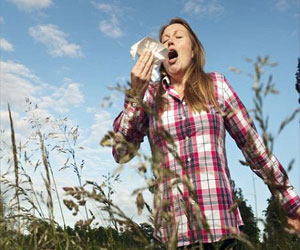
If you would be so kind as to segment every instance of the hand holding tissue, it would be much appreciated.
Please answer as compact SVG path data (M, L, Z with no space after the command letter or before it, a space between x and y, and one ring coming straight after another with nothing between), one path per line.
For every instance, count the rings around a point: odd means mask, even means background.
M131 46L130 53L132 59L135 59L137 53L140 56L143 52L145 50L151 51L154 57L154 65L153 70L151 76L151 81L154 82L158 80L159 78L159 74L157 70L158 70L162 62L168 55L168 49L161 43L155 39L150 37L145 37L133 45Z

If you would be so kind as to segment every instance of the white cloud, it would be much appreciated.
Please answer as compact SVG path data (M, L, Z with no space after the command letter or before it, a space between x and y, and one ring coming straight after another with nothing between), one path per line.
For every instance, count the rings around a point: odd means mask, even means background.
M14 50L14 46L4 38L0 38L0 49L6 51L12 51Z
M15 138L17 143L22 142L24 143L27 139L31 132L31 125L24 118L21 113L17 112L14 111L14 105L10 105L11 113L15 134ZM1 137L1 142L4 141L8 146L11 142L10 123L9 118L8 107L6 106L7 107L3 107L0 110L1 130L4 130L0 137ZM10 155L6 156L10 158Z
M44 83L24 65L10 61L1 61L1 89L0 93L1 107L0 113L1 125L1 129L7 129L9 126L7 110L7 104L10 104L16 126L17 136L19 140L26 138L30 130L30 125L26 119L36 117L42 124L45 123L46 117L54 117L55 112L64 113L75 106L79 106L84 101L84 97L80 90L80 84L74 82L70 79L61 86L58 87L49 85ZM28 109L31 105L31 110ZM25 114L24 111L28 111ZM30 105L29 100L32 104Z
M68 35L62 31L56 26L51 24L46 24L48 25L39 25L32 27L29 28L29 34L33 37L35 41L44 45L48 48L48 51L52 56L57 57L67 56L72 57L80 57L84 56L79 45L72 43L69 42L65 39L69 36Z
M136 199L136 195L132 195L133 191L139 188L144 187L147 185L143 179L135 173L133 176L129 176L120 183L116 184L115 183L116 195L112 197L114 202L128 217L133 219L136 223L149 222L149 218L150 214L145 207L139 216L137 212ZM152 209L153 201L153 195L147 189L143 194L144 199Z
M94 113L98 110L94 107L87 107L86 110L87 113Z
M103 20L100 22L99 23L99 30L107 36L114 38L118 38L123 36L124 34L121 27L120 28L119 22L115 15L113 15L112 14L111 19L107 20Z
M84 97L80 90L80 84L72 82L69 83L59 88L54 92L53 96L56 101L55 109L59 112L59 107L63 108L69 106L75 106L75 107L84 102ZM51 99L50 97L47 98Z
M284 11L292 7L293 6L297 6L298 2L297 0L275 0L275 7L280 11Z
M37 81L39 78L35 75L25 66L21 64L10 61L1 61L1 67L2 73L10 73L24 78L28 78L32 80Z
M89 144L94 141L95 143L95 137L96 139L97 145L100 140L106 133L107 131L112 130L113 118L110 113L104 110L98 111L98 112L94 114L94 123L90 128L91 133L90 136L87 141L88 141L88 145Z
M117 14L115 13L121 13L123 12L122 8L121 8L118 6L113 4L103 3L97 3L93 2L93 4L95 7L97 9L107 14L113 13Z
M50 109L53 111L60 113L64 113L69 111L71 107L77 107L84 102L84 97L80 90L80 84L73 82L65 84L64 84L60 87L58 87L52 90L54 92L50 95L45 95L39 96L38 101L39 101L38 106L39 108L44 109ZM50 88L48 88L48 93L50 90Z
M20 10L29 11L34 10L43 9L47 8L53 4L52 0L10 0L10 2L14 3Z
M18 109L24 107L25 98L30 97L35 100L37 100L35 96L39 89L34 83L34 82L38 81L38 77L33 74L28 68L21 64L9 61L1 61L1 93L0 91L1 99L1 104L5 104L9 103L14 106Z
M89 131L88 135L86 135L84 140L81 143L81 147L82 145L85 149L85 156L88 158L95 158L95 155L101 156L99 155L102 153L106 154L109 153L111 157L111 148L105 147L101 147L99 144L100 141L104 136L107 132L112 130L112 126L114 118L113 118L109 112L103 109L97 109L89 107L88 109L87 107L88 112L94 113L94 119L93 124L89 127L88 131Z
M50 109L54 111L62 113L68 111L70 107L77 106L84 102L84 97L80 90L80 84L68 79L61 87L55 87L41 82L39 78L34 74L25 66L21 64L10 61L1 61L1 104L11 103L17 111L24 111L25 98L29 98L31 102L37 104L42 109Z
M216 14L218 15L222 14L225 10L223 6L220 4L218 0L214 0L210 1L206 0L187 0L189 1L185 2L184 9L185 12L191 14L195 14L195 15L199 14L206 15L214 14L215 16Z
M103 20L99 22L99 30L104 34L107 36L114 38L118 38L124 36L124 32L120 24L119 18L124 14L125 8L119 6L114 4L100 3L98 3L92 2L95 8L109 16L108 17L108 18Z

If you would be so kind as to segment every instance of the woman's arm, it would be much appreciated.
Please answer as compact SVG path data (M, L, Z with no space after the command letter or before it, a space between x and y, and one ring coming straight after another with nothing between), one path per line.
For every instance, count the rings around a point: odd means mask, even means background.
M144 137L147 132L148 126L148 116L140 104L140 101L134 99L126 93L125 99L124 108L123 110L114 121L113 127L115 134L114 138L113 151L113 155L116 162L121 163L125 163L131 160L136 154Z
M145 111L142 104L150 79L153 66L153 56L151 52L147 51L142 53L131 71L131 88L126 93L124 106L123 110L114 121L113 127L115 132L113 150L113 155L117 163L125 163L132 159L135 155L148 129L148 116Z
M299 212L300 206L300 198L296 193L293 186L290 183L287 174L279 161L272 153L268 151L257 131L253 122L246 109L237 95L230 85L228 83L225 77L223 77L223 86L224 110L225 114L224 118L225 126L227 130L236 142L238 146L242 151L249 165L253 171L265 181L272 193L278 197L280 202L287 212L288 215L293 217Z

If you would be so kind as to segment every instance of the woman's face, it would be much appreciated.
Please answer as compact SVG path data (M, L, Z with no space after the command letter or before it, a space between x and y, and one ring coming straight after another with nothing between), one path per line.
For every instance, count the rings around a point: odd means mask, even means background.
M161 41L169 50L168 58L165 59L163 63L165 69L170 77L173 78L182 79L187 69L190 65L192 61L193 56L192 43L188 31L183 25L179 24L172 24L167 27L164 31L162 35Z

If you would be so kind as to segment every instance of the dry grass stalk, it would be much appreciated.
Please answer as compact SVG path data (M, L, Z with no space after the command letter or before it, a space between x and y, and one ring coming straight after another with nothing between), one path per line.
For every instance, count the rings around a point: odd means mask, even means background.
M12 116L11 113L10 106L8 103L8 108L10 124L11 134L12 149L14 166L15 182L15 197L17 200L17 209L18 213L20 212L20 208L19 191L19 171L18 162L17 151L15 135L14 129Z
M42 159L46 174L46 179L43 177L45 184L48 196L47 201L47 206L49 210L49 215L50 221L54 221L53 202L52 194L51 189L51 185L50 172L49 168L48 157L47 152L45 147L44 142L42 135L40 131L37 132L39 138L41 151L41 155Z

